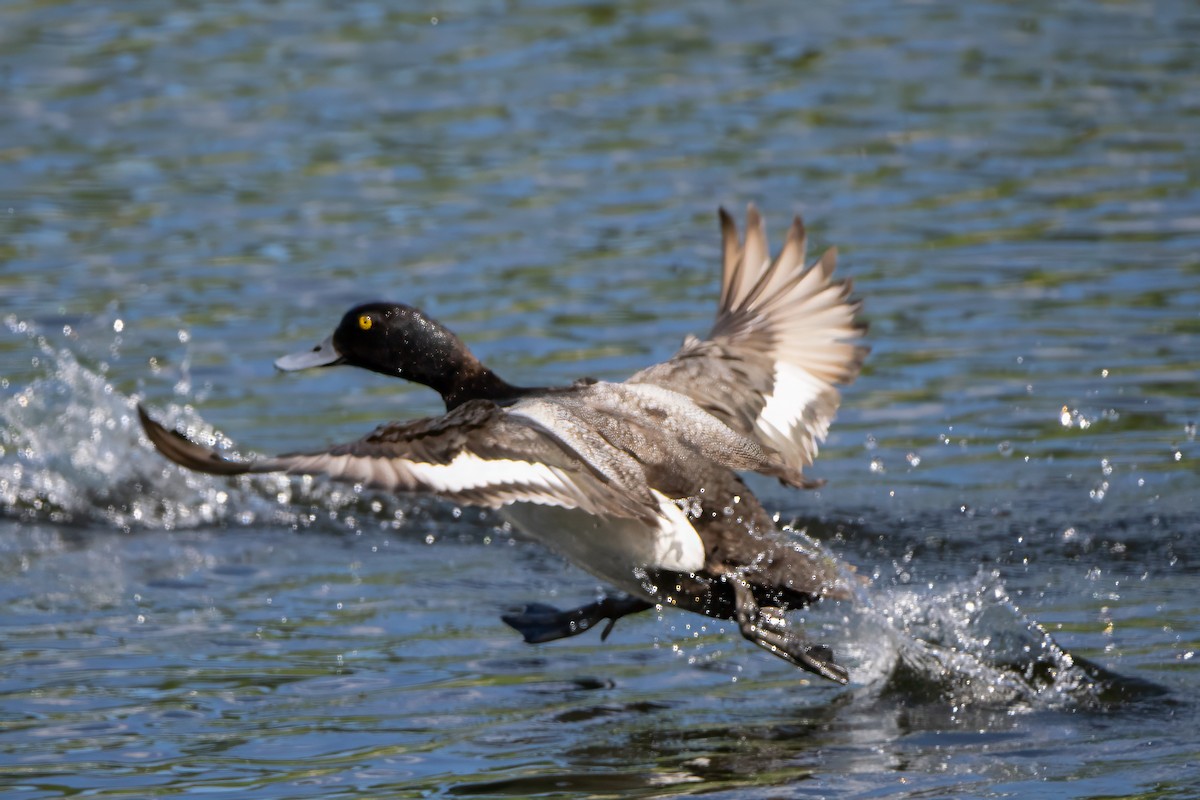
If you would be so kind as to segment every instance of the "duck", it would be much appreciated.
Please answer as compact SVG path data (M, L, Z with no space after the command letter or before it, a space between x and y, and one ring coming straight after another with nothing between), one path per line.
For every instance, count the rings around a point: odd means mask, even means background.
M689 335L674 355L619 382L583 378L567 385L534 387L512 385L482 363L456 334L415 306L375 301L349 309L329 336L311 348L276 360L283 372L346 364L421 384L440 393L445 414L384 424L358 440L329 447L237 461L162 426L139 404L138 415L148 440L166 458L190 470L221 476L263 473L321 476L393 493L424 493L458 504L494 509L514 527L617 590L593 602L567 611L535 602L501 618L528 642L539 643L574 636L600 626L605 640L619 618L653 609L677 609L735 623L743 638L800 669L842 685L850 674L827 645L812 641L786 613L821 601L853 599L853 582L845 565L806 534L781 531L742 477L755 472L799 489L821 485L803 472L811 466L840 402L840 388L854 382L868 352L851 279L835 277L835 248L806 265L806 228L796 215L778 255L771 258L763 216L750 204L743 240L731 215L721 208L722 272L715 324L704 339Z

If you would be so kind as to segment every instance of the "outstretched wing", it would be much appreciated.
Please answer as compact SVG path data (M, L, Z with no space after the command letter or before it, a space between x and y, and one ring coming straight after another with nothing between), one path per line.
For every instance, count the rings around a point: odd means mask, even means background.
M325 475L335 480L358 483L390 491L428 493L458 503L498 508L511 503L524 502L582 510L597 515L654 520L659 512L652 499L633 496L588 466L533 421L510 415L490 401L468 401L444 416L384 425L362 439L315 452L287 454L247 461L232 461L155 422L139 404L139 417L148 438L165 457L189 469L216 475L281 472L293 474Z
M805 268L806 233L800 217L795 217L780 255L771 261L763 221L753 205L747 211L747 235L742 245L733 218L722 208L720 212L724 251L720 304L714 327L705 341L690 337L671 359L638 372L628 382L655 384L680 392L739 432L757 439L797 471L812 463L841 399L837 386L853 382L869 349L859 342L867 326L855 319L861 303L851 299L852 281L833 279L837 251L830 249L814 264Z

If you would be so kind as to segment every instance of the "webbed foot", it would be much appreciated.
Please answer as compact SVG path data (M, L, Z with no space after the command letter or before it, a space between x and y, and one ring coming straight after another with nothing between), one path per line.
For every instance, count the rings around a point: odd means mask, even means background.
M653 604L631 596L606 596L599 601L566 611L541 603L528 604L520 612L501 615L502 621L519 632L527 643L543 643L577 635L588 631L604 620L609 620L601 633L601 641L606 640L618 618L652 608Z
M833 650L825 645L807 643L800 635L788 630L787 622L779 609L761 609L755 601L751 585L739 576L726 576L734 590L737 611L736 618L742 635L750 641L794 665L825 678L844 685L850 681L847 669L833 662Z

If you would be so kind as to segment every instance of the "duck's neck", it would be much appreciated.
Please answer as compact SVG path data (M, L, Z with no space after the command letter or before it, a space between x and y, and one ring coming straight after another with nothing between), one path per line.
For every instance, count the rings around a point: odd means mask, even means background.
M444 385L434 387L441 395L448 411L464 403L476 399L489 400L499 403L509 402L538 391L537 387L521 387L510 384L472 357L461 365L451 380Z
M394 337L393 351L377 365L373 364L368 368L428 386L440 394L449 411L471 400L490 400L498 403L511 402L539 389L514 386L505 381L484 365L456 335L435 321L422 315L402 331L402 335Z

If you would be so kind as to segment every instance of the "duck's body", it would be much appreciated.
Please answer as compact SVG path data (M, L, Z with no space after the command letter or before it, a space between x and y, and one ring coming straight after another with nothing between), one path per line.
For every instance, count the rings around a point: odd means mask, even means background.
M448 409L444 416L382 426L361 440L322 451L235 463L163 429L142 413L147 434L162 453L186 467L218 474L279 471L327 476L390 490L432 493L455 502L498 508L515 526L631 596L625 600L607 600L565 613L539 605L505 619L533 642L570 635L600 621L661 604L737 621L746 637L797 665L842 683L848 678L825 648L807 645L777 614L761 613L762 607L793 608L847 592L839 566L814 543L798 537L786 541L736 472L755 471L796 486L810 485L800 471L811 462L839 399L834 384L852 381L865 354L848 283L831 281L832 256L805 271L803 264L803 231L798 219L779 258L770 262L758 215L751 208L746 246L740 247L730 219L721 212L726 249L720 313L709 340L689 339L673 359L641 371L624 383L582 381L565 388L531 388L509 385L477 361L452 333L408 306L372 304L351 310L332 337L310 352L278 361L284 369L347 362L426 384L440 391Z

